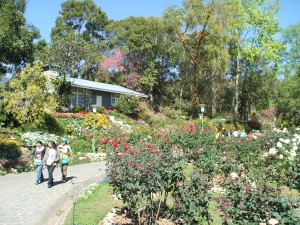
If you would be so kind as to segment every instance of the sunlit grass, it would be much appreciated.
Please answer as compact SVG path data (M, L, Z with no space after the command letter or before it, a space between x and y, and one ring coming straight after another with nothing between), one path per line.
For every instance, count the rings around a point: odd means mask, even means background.
M74 205L72 209L66 219L64 225L72 225L76 224L85 225L98 225L100 221L104 218L111 209L115 207L120 207L124 204L120 200L116 200L112 198L112 187L107 183L98 186L94 193L86 199L79 199Z

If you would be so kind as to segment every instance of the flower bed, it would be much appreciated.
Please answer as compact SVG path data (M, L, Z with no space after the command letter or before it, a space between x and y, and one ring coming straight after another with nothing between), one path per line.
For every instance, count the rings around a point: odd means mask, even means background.
M147 141L126 139L105 140L101 143L106 146L108 166L108 175L115 194L121 197L127 208L127 216L135 223L145 224L154 223L160 219L167 218L178 224L197 224L201 223L214 224L213 218L209 210L212 200L216 201L217 207L221 214L224 224L231 222L237 224L272 223L277 221L282 224L295 224L300 221L299 208L299 197L288 197L281 194L282 185L299 190L300 155L298 148L300 141L300 134L272 132L265 134L256 139L223 138L215 139L215 135L210 129L200 132L195 131L194 126L190 125L185 129L162 132L155 143L151 143L149 138ZM209 191L216 176L222 190L226 190L222 197L213 199ZM190 161L193 167L191 174L184 174L184 165Z

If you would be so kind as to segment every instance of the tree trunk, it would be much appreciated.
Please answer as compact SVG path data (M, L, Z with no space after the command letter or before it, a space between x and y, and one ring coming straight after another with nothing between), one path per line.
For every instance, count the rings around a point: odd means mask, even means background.
M238 117L239 112L238 114L239 98L239 87L240 71L240 67L238 57L236 60L236 66L235 70L236 68L235 74L236 72L235 88L235 98L234 105L235 103L234 108L234 123L237 123Z
M212 112L212 116L213 118L216 114L217 102L217 92L218 88L216 83L212 80L212 99L211 97L212 104L211 108Z

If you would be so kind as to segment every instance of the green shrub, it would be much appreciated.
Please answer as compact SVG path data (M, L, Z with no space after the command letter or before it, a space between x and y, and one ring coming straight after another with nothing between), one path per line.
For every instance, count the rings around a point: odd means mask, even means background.
M180 110L176 110L172 108L167 106L168 107L164 107L162 111L162 113L166 116L170 118L174 118L183 114L182 113Z
M104 113L105 109L106 110L104 106L97 106L96 112L97 111L99 113Z
M69 143L73 151L73 153L83 152L87 153L85 152L92 152L92 143L89 141L82 139L74 139L69 142L71 143Z
M0 158L11 159L15 159L21 156L21 153L20 148L21 144L19 142L14 140L10 140L4 139L5 140L0 140Z
M59 134L63 134L65 132L65 128L64 128L63 124L60 123L55 117L50 114L44 114L44 121L40 127L40 129L48 133Z
M117 100L115 104L115 108L117 111L126 115L137 115L139 111L139 101L137 97L130 95L121 95L121 97Z
M77 106L73 108L72 109L72 113L77 113L82 112L85 110L81 107Z

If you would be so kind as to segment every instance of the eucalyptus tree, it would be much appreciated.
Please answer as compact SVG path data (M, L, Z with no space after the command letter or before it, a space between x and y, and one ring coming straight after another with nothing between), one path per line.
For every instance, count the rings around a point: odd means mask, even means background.
M123 85L130 87L136 90L141 90L152 96L150 100L155 109L158 109L161 104L162 106L162 97L165 94L164 89L170 79L176 77L176 72L174 69L176 65L176 60L174 48L173 28L168 23L164 22L161 18L153 17L146 18L142 17L130 17L123 20L113 22L106 28L109 33L109 41L111 46L120 48L123 56L123 64L125 71L117 75L123 76Z
M26 7L26 0L1 0L0 3L0 18L1 16L0 25L0 78L4 76L7 73L13 74L16 68L23 68L27 62L32 62L33 58L34 46L33 41L39 37L39 32L36 27L33 26L26 23L26 18L25 20L24 14Z
M280 29L278 25L279 24L276 15L279 9L279 0L226 0L229 7L227 11L229 20L227 31L230 35L229 49L231 57L231 67L229 75L235 83L234 94L234 119L236 122L239 118L240 97L241 85L248 72L256 72L248 68L256 65L262 67L256 62L260 61L267 66L269 70L275 69L279 59L279 53L283 46L277 41L275 36L279 33ZM247 95L254 94L249 92Z
M61 6L60 16L56 20L55 26L52 30L51 37L51 42L49 52L49 63L57 68L58 71L63 77L68 76L86 78L92 80L100 73L101 52L106 45L105 27L108 23L108 19L105 13L91 0L66 0Z
M217 110L217 102L221 95L225 81L225 73L227 70L229 62L229 56L227 48L228 36L226 32L227 20L224 13L226 5L221 1L208 0L210 1L187 0L183 2L183 8L177 9L172 7L165 13L164 18L177 28L176 36L180 47L179 55L181 55L179 64L181 80L183 86L188 85L186 97L191 99L192 105L192 111L195 115L199 110L199 103L209 103L213 115Z

